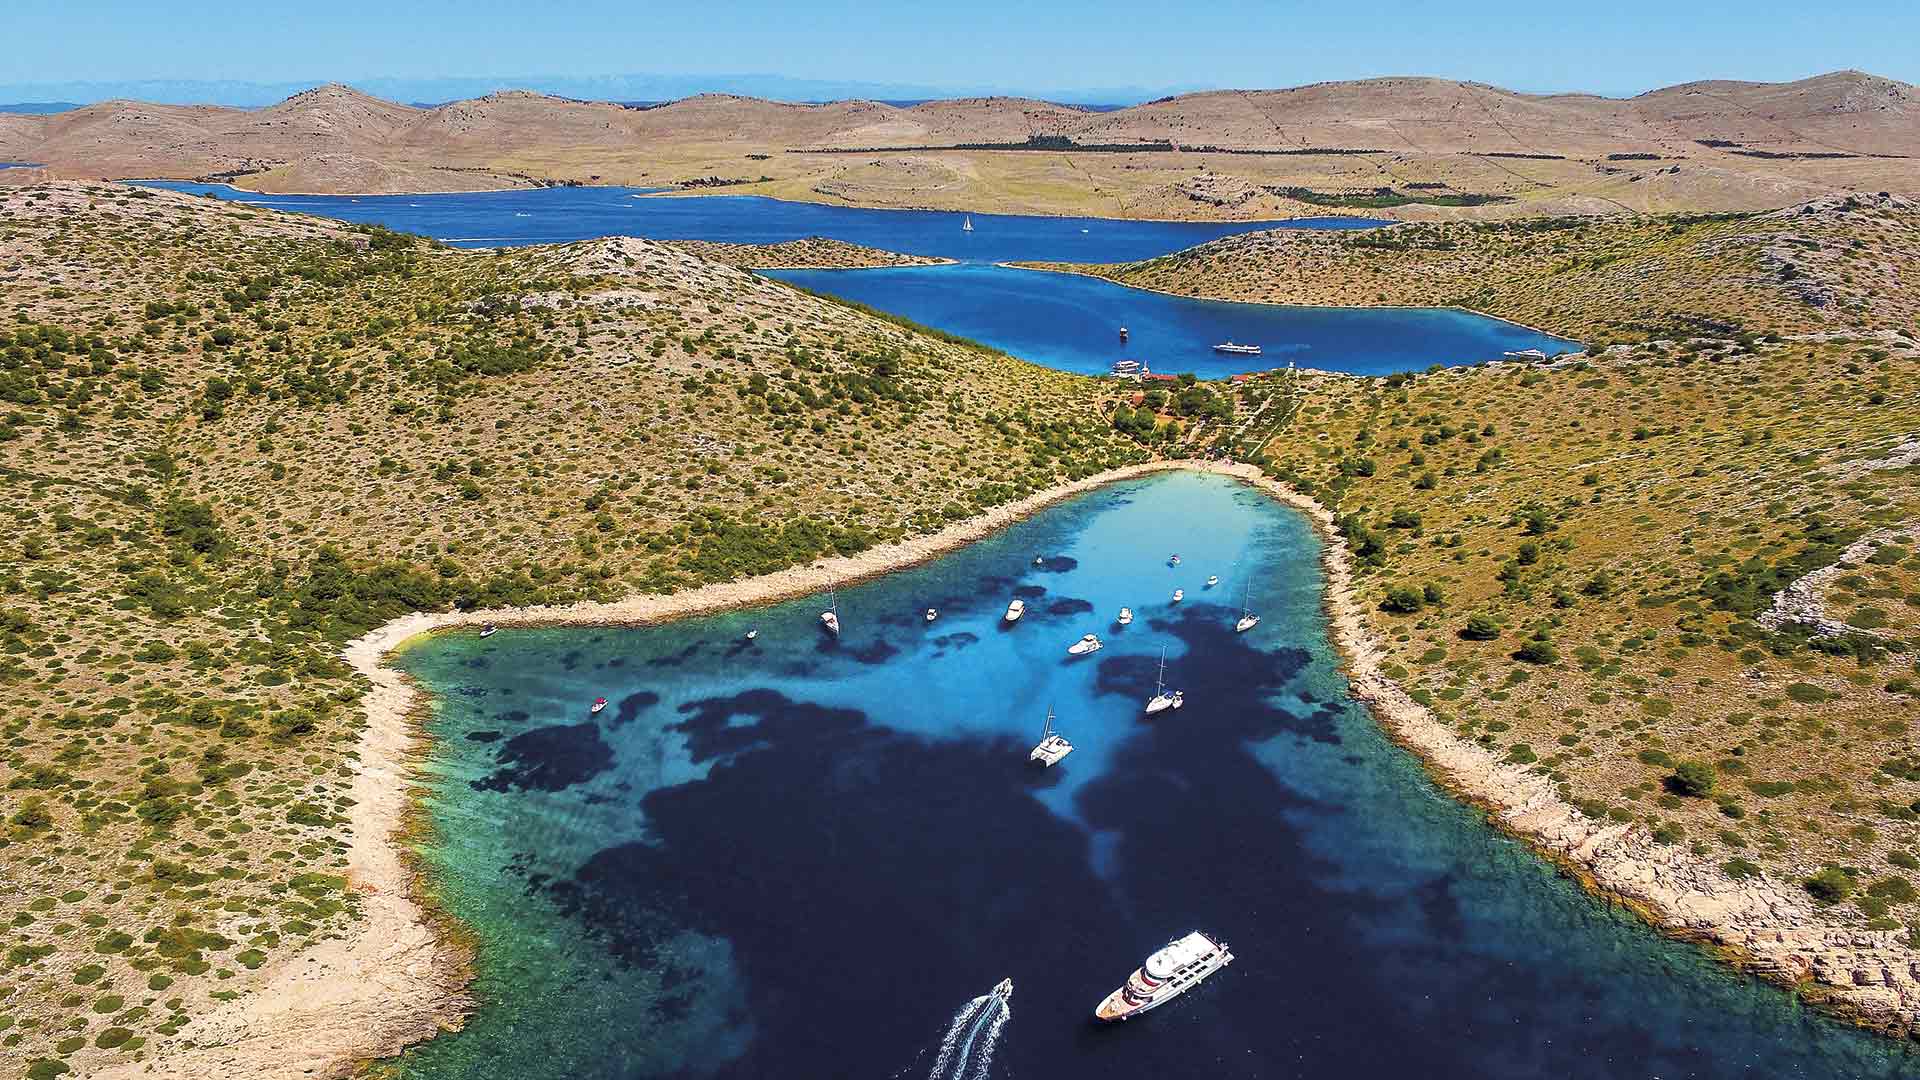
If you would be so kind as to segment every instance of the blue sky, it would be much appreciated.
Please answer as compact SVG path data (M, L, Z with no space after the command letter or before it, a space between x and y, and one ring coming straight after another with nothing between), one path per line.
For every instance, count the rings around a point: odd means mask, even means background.
M1070 91L1097 88L1267 87L1388 74L1422 74L1475 79L1528 91L1586 90L1623 95L1694 78L1790 79L1847 67L1920 82L1920 2L1913 0L1771 3L1761 0L1603 0L1566 15L1553 0L1310 2L1138 2L1134 0L972 0L966 4L856 3L845 0L645 3L640 0L560 0L547 4L485 0L344 0L160 3L121 0L0 0L1 91L73 83L118 85L147 80L289 83L382 80L391 92L455 77L771 74L835 85L890 84L950 90Z

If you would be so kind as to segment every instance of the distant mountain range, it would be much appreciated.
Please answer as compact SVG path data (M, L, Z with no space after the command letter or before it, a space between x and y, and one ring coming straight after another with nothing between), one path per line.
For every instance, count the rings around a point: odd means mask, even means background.
M1011 88L982 85L963 87L900 83L809 79L759 74L672 75L629 74L598 76L539 75L438 78L374 78L354 81L356 88L392 101L438 104L479 97L502 90L521 89L562 97L599 101L662 102L705 93L731 94L794 102L820 102L849 99L920 101L959 96L1007 95ZM46 83L0 83L0 101L96 103L101 101L127 99L167 104L211 104L248 108L268 106L314 86L317 81L255 82L195 80L144 80ZM1025 95L1078 104L1132 104L1197 86L1148 88L1135 86L1053 91ZM56 108L0 106L0 112L59 112Z
M624 92L566 97L510 90L428 107L399 104L338 83L307 89L260 108L109 101L43 115L0 114L0 160L43 163L52 176L217 178L269 192L408 192L503 188L555 182L660 186L690 183L852 204L1099 213L1149 217L1228 217L1295 212L1305 206L1428 206L1488 213L1770 208L1833 189L1920 191L1920 89L1853 70L1788 83L1692 82L1622 99L1583 94L1531 95L1478 83L1415 77L1320 83L1291 89L1204 91L1108 109L1009 97L944 98L907 105L862 98L807 104L707 93L639 107L606 100L650 101L662 96L597 84L584 88Z

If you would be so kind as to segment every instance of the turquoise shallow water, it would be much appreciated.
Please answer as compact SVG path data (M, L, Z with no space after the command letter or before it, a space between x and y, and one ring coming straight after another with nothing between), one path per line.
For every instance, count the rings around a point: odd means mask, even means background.
M965 1074L998 1077L1891 1077L1920 1075L1907 1047L1850 1030L1593 900L1445 795L1348 700L1320 618L1317 544L1304 518L1225 478L1170 473L1094 491L927 566L838 591L842 640L818 630L819 598L640 630L562 629L434 638L403 653L403 665L438 695L428 805L440 837L426 852L447 906L480 934L479 1011L465 1031L424 1044L399 1061L407 1077L918 1077L932 1074L943 1034L961 1028ZM1089 1012L1154 946L1193 927L1223 936L1239 959L1204 986L1135 1024L1096 1028ZM993 1042L954 1015L1004 976L1015 980L1011 1014ZM1077 751L1051 772L1025 761L1049 703ZM1140 716L1161 647L1187 708L1149 721ZM1230 629L1247 585L1264 622L1244 637ZM1070 661L1064 647L1089 630L1109 641L1094 657ZM1010 629L999 618L1011 596L1025 596L1030 615ZM1125 631L1110 624L1123 603L1140 615ZM599 695L615 704L595 718L586 705Z
M859 209L743 196L658 198L636 189L596 187L433 195L369 196L264 196L222 186L167 182L157 186L389 227L474 247L560 242L610 235L768 243L819 235L891 250L957 260L959 265L879 270L769 272L775 276L988 343L1034 363L1084 373L1106 373L1117 360L1134 358L1164 373L1191 372L1209 378L1294 364L1330 370L1378 374L1498 359L1508 350L1565 351L1573 344L1520 326L1460 311L1429 309L1346 309L1224 303L1161 295L1088 278L1017 270L995 265L1004 261L1120 262L1163 255L1227 235L1265 228L1356 229L1382 223L1343 216L1281 222L1196 223L973 214L974 231L962 231L963 215L949 212ZM1262 345L1258 358L1215 353L1211 345L1227 341ZM1123 325L1131 334L1124 345L1117 335Z

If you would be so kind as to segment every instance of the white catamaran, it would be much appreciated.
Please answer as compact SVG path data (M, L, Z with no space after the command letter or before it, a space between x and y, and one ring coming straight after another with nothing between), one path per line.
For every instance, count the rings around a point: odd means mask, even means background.
M1039 763L1045 767L1050 767L1065 758L1074 748L1070 741L1053 730L1054 710L1049 706L1041 740L1030 753L1030 761Z

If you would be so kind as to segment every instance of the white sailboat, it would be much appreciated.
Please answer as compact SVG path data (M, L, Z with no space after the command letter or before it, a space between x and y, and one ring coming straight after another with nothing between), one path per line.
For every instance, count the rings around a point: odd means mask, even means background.
M831 634L837 637L840 632L840 622L837 610L837 598L831 580L829 584L830 610L820 613L820 620L824 628Z
M962 228L963 232L970 232L974 231L974 227L971 221L970 215L964 217Z
M1094 634L1090 633L1068 648L1067 653L1072 656L1084 656L1100 650L1103 646L1103 642Z
M1164 647L1161 652L1155 695L1146 702L1145 711L1149 716L1169 709L1179 709L1183 703L1183 692L1177 691L1168 692L1164 682L1165 652Z
M1052 724L1054 717L1053 709L1049 706L1041 740L1030 753L1030 761L1037 762L1046 767L1050 767L1066 757L1074 748L1070 741L1063 736L1053 731Z
M1260 618L1257 614L1252 613L1248 605L1250 594L1250 581L1243 592L1243 609L1242 614L1235 624L1235 632L1243 633L1258 625Z

